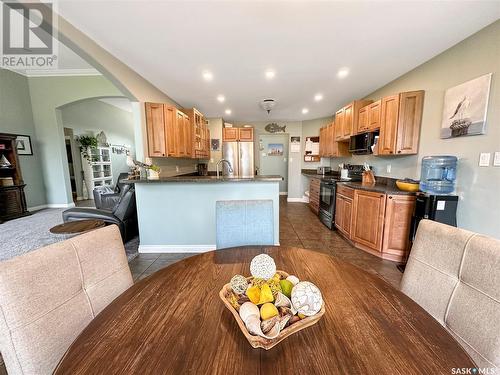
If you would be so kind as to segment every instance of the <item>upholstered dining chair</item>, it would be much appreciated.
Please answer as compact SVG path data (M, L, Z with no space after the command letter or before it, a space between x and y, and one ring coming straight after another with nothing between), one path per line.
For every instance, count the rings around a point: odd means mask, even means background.
M500 368L500 241L492 238L432 221L422 220L419 225L415 239L401 284L401 290L420 305L445 327L466 350L480 368Z
M50 374L72 342L97 314L119 295L133 284L119 229L115 224L57 243L53 244L0 263L0 349L9 374Z

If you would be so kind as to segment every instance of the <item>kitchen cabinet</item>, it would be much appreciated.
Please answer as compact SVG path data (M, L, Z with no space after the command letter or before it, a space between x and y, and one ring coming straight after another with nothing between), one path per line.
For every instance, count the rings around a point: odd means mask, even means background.
M355 190L352 209L352 224L351 239L356 243L381 253L382 248L385 208L386 195L382 193L370 191L359 190Z
M309 190L309 206L312 211L316 214L320 213L319 212L320 196L320 179L316 178L312 178L310 179Z
M177 140L175 135L176 133L176 123L177 109L172 106L164 105L164 125L166 141L166 155L164 156L171 157L177 157Z
M195 108L181 110L189 117L190 122L191 142L191 157L201 159L210 159L210 139L208 127L207 122L203 114Z
M337 128L334 122L320 129L320 157L338 157L349 156L348 147L348 143L336 141L336 132Z
M369 105L360 108L358 114L358 122L357 133L362 133L368 131L369 127L369 115L368 113Z
M410 245L409 238L410 228L412 216L415 208L416 200L415 196L401 195L388 195L387 197L384 224L383 246L382 251L384 254L388 254L405 257Z
M351 238L351 229L352 209L353 203L354 189L348 188L341 185L337 185L336 203L335 212L335 224L338 230L344 234L347 238Z
M370 131L374 131L380 128L381 116L381 99L380 99L368 105L367 118L367 130Z
M166 156L166 134L164 112L163 104L159 103L146 103L145 110L146 108L146 117L148 141L148 153L150 157L162 157Z
M424 91L414 91L410 92L406 92L382 98L381 103L381 110L380 131L378 153L380 155L417 154L422 116L423 108Z
M253 128L236 128L233 127L229 128L223 128L223 141L229 142L234 141L248 142L252 142L254 138L253 134L254 130Z
M360 108L361 108L372 102L371 100L355 100L336 112L335 118L336 128L336 135L335 139L338 141L348 141L352 135L354 135L358 132L359 112Z
M191 157L191 144L189 136L189 129L188 131L189 123L189 119L182 111L176 110L176 118L175 135L177 147L176 157Z

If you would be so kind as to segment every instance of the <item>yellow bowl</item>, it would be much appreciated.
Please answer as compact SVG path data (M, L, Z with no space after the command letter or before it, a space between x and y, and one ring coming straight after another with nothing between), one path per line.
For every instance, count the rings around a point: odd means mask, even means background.
M396 185L400 190L410 192L415 192L419 191L419 185L418 183L414 183L406 182L401 180L397 180L396 183Z

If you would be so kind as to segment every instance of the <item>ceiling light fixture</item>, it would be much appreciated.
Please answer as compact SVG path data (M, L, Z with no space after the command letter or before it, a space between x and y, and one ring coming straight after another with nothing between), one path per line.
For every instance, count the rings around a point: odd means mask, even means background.
M274 99L268 98L270 99L264 99L259 103L262 109L264 109L269 114L276 104L276 102Z
M271 70L269 70L265 72L265 75L268 80L270 80L274 78L275 76L275 71Z
M342 79L348 76L349 72L349 69L345 67L340 69L339 70L337 74L337 77L341 79Z
M225 112L226 115L230 115L232 113L231 109L226 109Z
M204 71L202 74L203 77L205 81L211 81L213 80L213 76L212 72L208 71Z
M309 109L307 108L303 108L302 110L302 114L307 114L309 111Z
M314 100L318 102L319 100L320 102L323 98L323 95L321 94L317 94L314 96Z
M221 103L225 102L225 98L224 95L218 95L217 97L217 101Z

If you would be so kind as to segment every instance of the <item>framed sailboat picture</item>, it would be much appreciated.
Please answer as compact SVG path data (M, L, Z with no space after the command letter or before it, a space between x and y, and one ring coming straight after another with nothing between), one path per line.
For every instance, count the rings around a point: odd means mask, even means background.
M472 135L486 134L486 120L490 89L492 72L446 90L444 100L441 130L441 138L448 138Z

